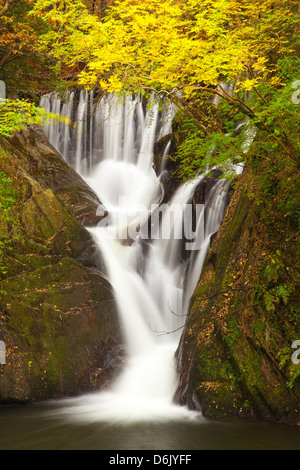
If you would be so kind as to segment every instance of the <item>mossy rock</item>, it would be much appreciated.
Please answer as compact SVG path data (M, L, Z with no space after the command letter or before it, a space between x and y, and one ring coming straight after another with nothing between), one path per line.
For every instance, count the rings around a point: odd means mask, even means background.
M226 211L220 230L213 240L188 312L187 326L178 351L180 374L180 382L176 396L178 401L193 407L198 403L206 417L220 418L230 416L257 417L262 419L290 423L299 423L300 381L299 367L291 362L292 342L299 337L299 313L297 298L278 299L270 310L266 303L265 293L276 288L276 281L269 285L264 275L264 267L279 247L282 252L282 261L286 268L282 282L293 282L294 293L299 291L299 277L297 273L297 263L294 257L298 236L285 233L285 238L281 241L281 213L273 214L272 225L266 226L256 203L257 189L252 182L253 177L250 170L246 168L236 187Z
M30 273L24 273L1 282L1 289L5 291L0 303L1 315L1 331L7 346L7 365L1 366L3 375L0 380L6 383L6 392L0 388L0 402L15 399L39 399L68 394L74 394L91 388L90 378L95 371L102 367L105 359L101 355L101 351L106 351L109 340L114 336L117 343L114 303L110 287L99 273L81 266L73 258L64 258L55 265L47 266ZM15 377L15 365L17 361L22 371L23 386L22 391L15 386L20 377ZM12 386L7 390L8 382Z
M10 139L1 138L0 144L4 151L0 160L0 170L10 177L16 193L16 201L9 220L1 229L9 241L3 260L5 270L0 277L0 339L6 343L7 360L5 365L0 365L0 403L45 399L76 394L106 386L121 364L124 355L113 292L107 280L100 270L98 250L85 225L97 224L96 210L99 204L98 198L77 173L65 163L60 155L53 149L40 129L33 127L24 130ZM116 359L112 368L106 366L114 355Z

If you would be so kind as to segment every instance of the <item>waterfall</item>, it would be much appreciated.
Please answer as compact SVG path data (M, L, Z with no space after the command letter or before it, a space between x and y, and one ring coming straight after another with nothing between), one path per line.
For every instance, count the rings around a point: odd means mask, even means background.
M192 202L194 191L204 175L182 185L175 193L168 204L162 204L164 189L153 167L153 151L155 140L170 133L174 108L165 104L162 112L153 94L150 99L150 106L145 106L138 94L122 98L107 94L96 103L92 94L81 92L78 98L70 93L64 106L56 94L43 97L41 105L50 111L54 110L76 120L75 128L61 121L46 123L45 133L67 161L78 171L96 193L101 201L100 212L106 210L109 214L97 226L89 229L101 252L107 274L115 294L123 336L128 352L128 359L123 371L108 391L88 395L67 401L63 412L75 419L123 422L145 420L189 418L199 415L173 403L173 398L177 385L175 354L184 325L190 298L198 280L209 245L211 235L218 230L224 213L227 183L220 181L212 189L204 205L198 205L196 212Z

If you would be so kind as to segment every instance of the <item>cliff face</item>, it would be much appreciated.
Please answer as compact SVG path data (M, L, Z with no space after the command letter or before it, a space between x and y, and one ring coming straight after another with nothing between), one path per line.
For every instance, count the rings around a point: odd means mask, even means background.
M6 344L6 365L0 365L0 402L5 403L18 401L37 400L78 393L103 386L110 380L122 359L123 351L120 340L117 316L112 292L109 284L99 270L99 257L91 236L84 226L93 225L98 221L95 215L99 200L80 177L70 168L50 145L40 129L29 128L9 139L1 139L1 169L12 181L12 186L16 191L16 202L11 212L11 220L1 228L1 235L8 237L10 249L6 249L3 261L6 272L0 277L0 338Z
M261 208L258 192L251 171L246 170L240 179L231 198L220 230L212 242L199 282L191 302L186 327L178 352L178 360L180 372L180 383L176 397L178 401L192 408L201 407L204 416L211 417L239 416L246 417L255 416L262 419L293 423L300 422L300 365L292 361L292 343L300 338L299 289L299 233L293 220L288 217L284 218L278 207L278 201L282 195L279 190L269 206L270 211Z

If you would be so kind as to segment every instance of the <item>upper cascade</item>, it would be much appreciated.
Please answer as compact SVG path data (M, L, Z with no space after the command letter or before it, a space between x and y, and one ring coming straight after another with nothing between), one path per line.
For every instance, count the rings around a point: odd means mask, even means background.
M135 164L147 170L152 167L154 142L161 137L171 132L171 125L175 112L175 106L167 101L161 104L153 93L146 104L144 98L137 94L118 96L114 94L106 94L99 99L93 91L80 90L80 92L68 91L64 100L55 92L45 95L41 99L40 106L47 111L67 119L58 119L54 117L45 123L44 132L51 143L60 153L68 164L80 174L88 176L99 162L107 159Z

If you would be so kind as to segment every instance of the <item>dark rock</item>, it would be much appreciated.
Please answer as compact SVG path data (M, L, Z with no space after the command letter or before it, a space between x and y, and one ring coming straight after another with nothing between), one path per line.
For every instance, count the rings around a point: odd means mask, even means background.
M216 182L222 174L222 171L217 169L213 169L207 177L200 181L196 188L194 193L193 200L195 204L204 204L208 197L209 193L215 184Z

